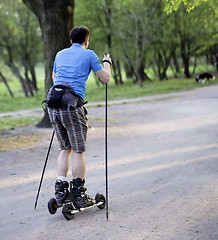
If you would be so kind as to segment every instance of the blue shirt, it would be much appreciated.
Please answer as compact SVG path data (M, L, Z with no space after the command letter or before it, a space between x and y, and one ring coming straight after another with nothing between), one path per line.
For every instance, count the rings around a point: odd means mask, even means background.
M98 57L93 50L84 49L79 43L74 43L71 47L62 50L58 52L55 58L53 69L53 71L55 74L55 78L54 85L56 85L65 82L69 84L74 89L75 93L80 95L84 99L86 89L86 85L88 77L91 71L91 69L95 72L103 68Z

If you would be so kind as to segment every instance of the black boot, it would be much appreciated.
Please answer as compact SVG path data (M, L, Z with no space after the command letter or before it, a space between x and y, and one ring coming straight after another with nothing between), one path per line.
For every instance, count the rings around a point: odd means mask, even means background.
M65 203L69 196L69 189L68 191L69 185L67 181L63 181L62 183L62 181L58 179L55 184L55 198L57 202L58 207L62 206L63 204L64 203Z
M91 206L95 204L95 200L89 197L85 192L87 190L85 186L84 187L85 182L86 181L79 178L75 179L74 178L72 182L71 183L71 194L74 206L77 208L83 208Z

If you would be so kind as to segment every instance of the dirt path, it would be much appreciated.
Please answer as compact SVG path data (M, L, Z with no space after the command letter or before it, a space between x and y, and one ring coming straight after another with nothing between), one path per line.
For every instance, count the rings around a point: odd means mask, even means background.
M105 211L96 209L78 214L74 220L68 221L64 219L60 208L55 215L50 215L47 210L47 201L53 196L54 184L56 177L56 158L59 151L56 139L53 144L38 204L37 210L33 210L40 177L52 131L51 129L37 129L33 127L17 129L10 134L37 134L37 142L26 144L25 148L20 148L5 152L0 152L0 187L1 191L0 198L1 205L0 220L0 231L2 240L22 239L27 240L66 240L70 239L83 240L93 239L98 240L109 239L124 240L147 240L218 240L218 234L218 111L218 86L212 86L188 92L155 97L144 98L132 103L111 105L108 110L109 120L108 134L109 180L109 222L105 217ZM104 175L104 107L94 107L89 109L90 128L89 132L86 157L87 161L87 170L86 174L88 193L93 196L98 192L105 192Z

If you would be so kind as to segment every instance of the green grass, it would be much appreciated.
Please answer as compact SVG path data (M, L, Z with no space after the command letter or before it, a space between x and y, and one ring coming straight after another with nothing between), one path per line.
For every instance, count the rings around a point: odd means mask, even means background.
M108 85L108 100L113 100L153 95L175 92L182 91L192 90L192 89L205 86L206 85L196 84L194 78L190 79L185 79L172 79L165 81L159 81L157 80L144 82L143 86L141 89L138 84L133 84L131 80L125 80L123 85L116 86L113 79L111 81ZM9 81L8 83L11 89L14 94L14 98L11 98L3 82L0 82L0 112L6 112L23 110L41 108L41 102L45 99L44 80L44 67L41 63L36 67L36 71L38 81L37 82L39 90L34 97L24 97L20 84L16 78L10 72L8 68L1 67L1 69ZM100 83L97 87L96 81L92 73L87 83L86 100L89 102L96 102L105 100L105 85ZM198 72L207 71L211 71L210 66L204 66L198 65ZM211 84L217 84L218 80L211 82ZM151 70L148 75L153 78ZM172 75L171 69L167 75Z
M160 81L156 80L152 81L147 81L143 83L143 87L141 87L137 84L133 84L132 80L125 80L123 85L116 86L113 79L111 81L108 85L108 100L114 100L132 98L176 92L183 91L192 90L196 88L208 86L206 85L196 83L194 78L188 79L181 78L179 79L172 79L165 81ZM0 112L6 112L23 110L41 108L41 102L45 99L44 82L44 69L42 65L37 66L37 76L38 82L37 82L39 90L34 97L24 97L20 84L9 71L5 70L5 74L7 74L7 79L10 79L9 84L11 89L14 94L14 98L11 98L4 84L0 81ZM105 101L105 85L100 83L98 86L95 79L92 73L87 83L86 99L89 103L93 102ZM11 129L17 127L36 124L40 119L34 117L28 118L23 118L22 116L16 119L14 118L4 118L0 119L0 130L7 129ZM218 84L218 79L214 80L209 85ZM207 69L203 70L202 65L200 71L206 71Z
M28 126L37 124L41 119L42 118L36 117L22 117L16 118L7 117L3 118L0 118L0 131L5 130L10 130L14 128L25 126Z
M144 82L143 87L141 87L137 84L133 84L131 80L125 80L123 85L116 86L113 80L108 84L108 100L113 100L153 95L183 91L191 90L199 87L203 87L208 85L197 84L194 78L190 79L173 79L162 81L150 81ZM39 79L38 82L39 91L35 95L34 97L24 97L19 83L16 79L12 79L9 84L15 96L14 99L10 97L4 84L0 81L0 112L6 112L23 110L41 108L42 102L45 98L44 84L43 79ZM93 102L104 101L105 97L105 85L100 83L99 86L96 85L95 80L92 75L87 83L86 100L89 102ZM211 82L210 85L218 83L217 79Z
M113 82L108 84L108 100L116 100L120 99L133 98L145 96L155 95L168 93L186 91L196 89L196 88L208 86L209 85L197 84L194 79L172 79L165 81L153 81L145 82L142 88L137 84L133 84L131 80L127 80L123 85L116 86ZM89 102L100 101L104 101L105 97L105 86L103 85L97 87L91 84L87 86L86 98ZM216 80L212 82L211 81L210 85L218 83L218 80Z
M208 85L196 84L194 79L173 79L167 81L159 82L161 81L146 82L141 89L137 84L133 84L131 80L125 81L124 85L115 86L113 82L108 84L108 100L122 99L153 95L168 93L183 91L191 90L197 88L204 87ZM22 96L17 96L13 99L8 96L0 96L0 104L1 112L15 111L29 109L40 108L42 99L44 99L43 92L42 88L33 98L26 98ZM8 117L0 118L0 131L4 130L8 130L19 127L38 124L37 123L42 119L37 117L24 117L20 116L22 117L16 118ZM87 87L87 91L86 98L89 102L96 102L105 100L105 85L96 86L95 82L91 83L92 79ZM214 81L209 84L218 84L218 80Z
M30 97L26 98L23 93L22 90L21 86L18 80L11 73L8 68L1 68L2 71L6 77L8 81L8 84L14 95L14 98L11 98L4 83L0 81L0 112L4 112L17 111L22 110L39 108L41 107L41 103L44 99L45 98L44 81L44 68L42 64L41 65L40 63L36 69L36 75L38 80L37 83L39 90L35 95L34 97Z

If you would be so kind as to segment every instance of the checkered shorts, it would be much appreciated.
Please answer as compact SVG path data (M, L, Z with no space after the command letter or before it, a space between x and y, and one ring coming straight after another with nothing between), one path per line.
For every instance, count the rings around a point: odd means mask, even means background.
M48 112L50 119L52 125L55 131L57 139L59 143L61 150L65 150L69 148L71 148L76 152L85 152L86 147L86 143L88 128L88 126L86 118L83 107L79 107L68 111L58 108L59 109L54 109L48 108Z

